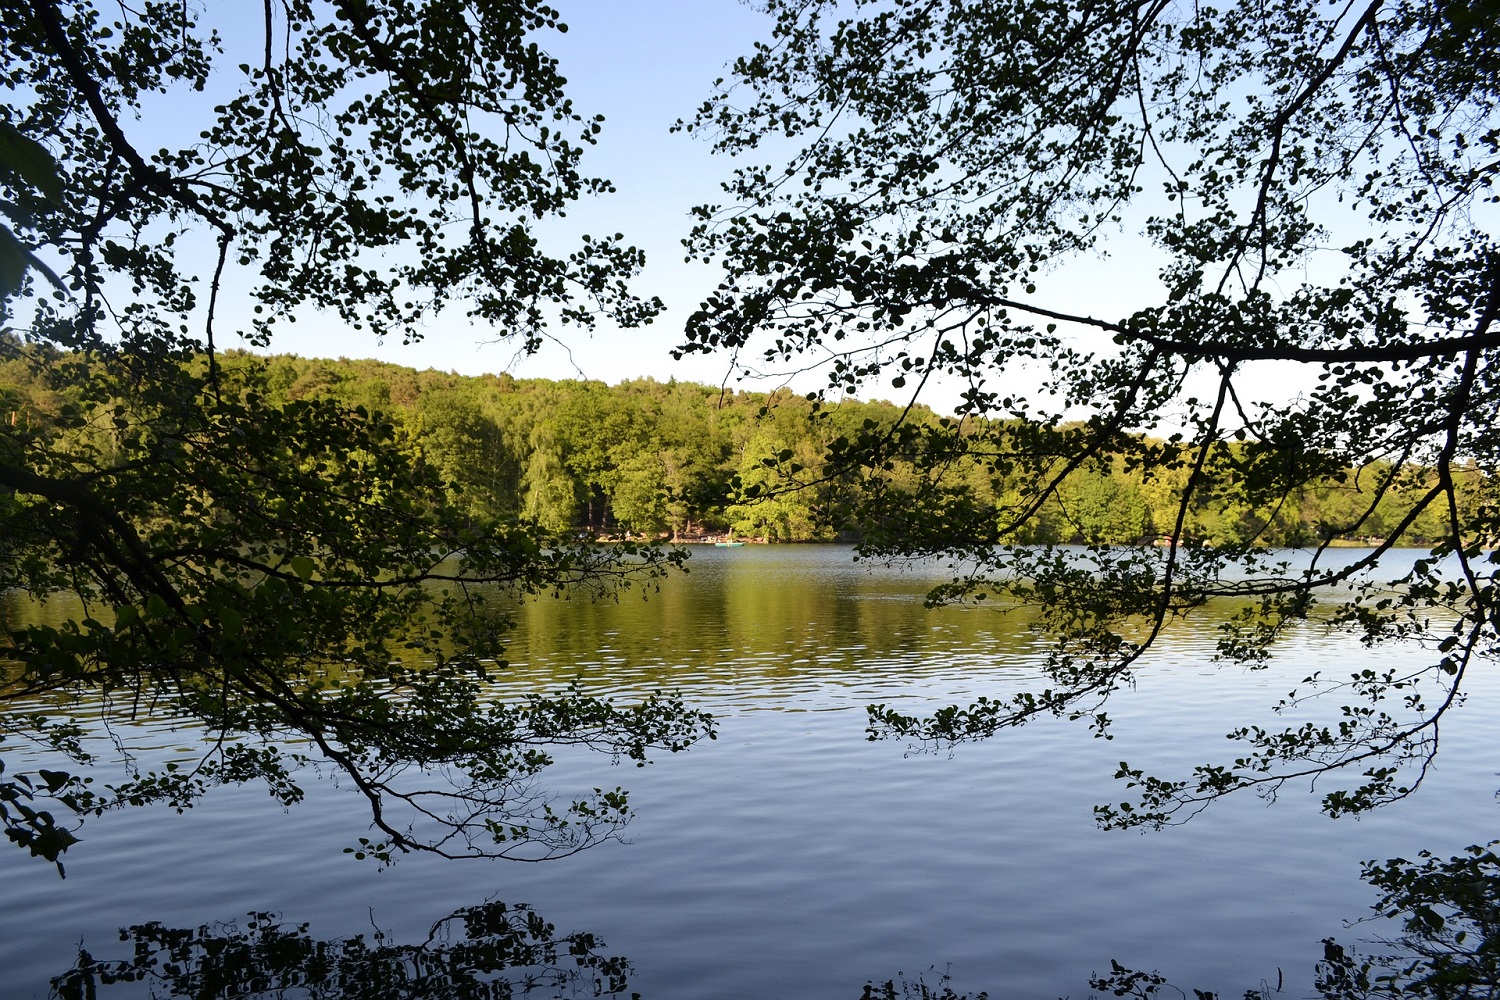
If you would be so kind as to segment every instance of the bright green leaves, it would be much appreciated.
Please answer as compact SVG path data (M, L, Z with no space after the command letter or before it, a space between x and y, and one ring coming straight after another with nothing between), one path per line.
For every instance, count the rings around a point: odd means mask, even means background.
M503 592L606 590L660 575L683 558L646 543L590 547L554 537L483 507L463 508L421 446L434 440L396 430L382 409L316 395L294 399L266 390L267 363L235 356L219 366L215 392L198 357L157 368L148 393L125 392L134 358L94 362L77 426L52 432L35 465L33 489L58 500L22 508L13 533L43 553L95 546L88 575L60 574L42 557L14 581L40 595L63 587L115 610L55 626L37 625L11 633L6 657L20 664L23 690L109 696L204 731L219 740L201 761L153 761L75 806L89 814L156 803L185 810L223 783L261 782L283 806L299 801L304 746L351 779L383 823L371 852L388 860L408 851L536 857L571 853L611 835L630 814L610 793L580 797L577 808L548 811L541 785L553 745L581 746L644 763L653 752L677 752L713 734L712 719L665 695L618 707L572 690L507 706L490 704L486 674L502 654L507 624ZM111 428L109 464L93 465L95 413ZM57 852L68 847L60 835L38 827L26 843ZM87 764L82 745L54 743L59 754ZM191 399L191 420L166 404ZM47 731L40 723L16 721L30 735ZM504 843L490 837L491 825L509 832Z
M313 560L306 556L298 555L290 558L287 563L299 580L305 583L311 580L316 568Z

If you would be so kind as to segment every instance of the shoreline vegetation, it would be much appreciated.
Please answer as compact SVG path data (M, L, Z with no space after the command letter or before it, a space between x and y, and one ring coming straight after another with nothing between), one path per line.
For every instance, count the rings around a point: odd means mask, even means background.
M518 379L507 374L466 376L369 360L321 359L231 351L220 354L221 390L257 394L264 406L283 407L307 400L334 401L359 418L391 425L398 438L447 482L458 505L475 523L523 519L555 532L595 541L658 540L686 544L860 541L871 527L861 504L865 470L836 464L840 446L855 437L888 434L901 423L927 425L954 418L878 400L818 403L786 390L753 392L641 377L610 386L598 381ZM1187 544L1287 547L1382 544L1381 528L1398 526L1431 475L1416 466L1391 477L1392 466L1380 462L1345 470L1267 509L1243 488L1237 475L1238 444L1224 443L1207 489L1200 488L1181 540ZM1111 455L1076 471L1012 542L1161 546L1169 541L1180 489L1170 470L1141 475L1124 456ZM76 360L12 343L0 363L0 418L35 435L92 435L104 463L111 450L110 400L69 399L47 386L46 368ZM1003 514L1025 496L1027 485L998 468L993 456L957 453L950 462L893 453L894 482L917 503L947 502ZM1397 544L1421 547L1444 535L1436 514L1416 518ZM1060 440L1071 428L1061 425L1019 435L1043 450L1050 434ZM1471 469L1465 489L1476 503L1481 477Z

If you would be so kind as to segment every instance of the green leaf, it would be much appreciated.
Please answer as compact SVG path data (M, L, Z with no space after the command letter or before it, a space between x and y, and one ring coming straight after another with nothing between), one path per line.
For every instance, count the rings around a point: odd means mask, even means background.
M224 632L230 635L237 635L241 633L243 626L243 615L237 610L230 607L219 608L218 618Z
M0 171L14 174L33 186L51 202L61 202L63 195L63 183L57 162L44 146L28 137L10 123L0 121Z
M37 270L57 289L67 291L66 287L56 273L24 246L7 226L0 224L0 295L13 295L21 286L27 268Z
M312 559L304 555L290 557L288 564L296 575L304 582L310 581L315 571L315 564Z

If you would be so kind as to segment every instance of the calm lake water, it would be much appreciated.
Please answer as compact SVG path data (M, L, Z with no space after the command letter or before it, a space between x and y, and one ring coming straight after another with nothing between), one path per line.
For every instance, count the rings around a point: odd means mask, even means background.
M1222 733L1239 722L1276 722L1269 706L1309 672L1415 659L1416 650L1367 651L1345 637L1307 628L1286 643L1271 670L1252 673L1211 663L1215 631L1203 624L1170 632L1131 690L1111 701L1115 740L1093 740L1081 725L1047 721L945 754L912 754L901 742L866 742L864 706L875 701L914 712L1012 691L1034 682L1039 645L1017 615L922 607L921 596L943 571L867 566L836 546L695 549L690 571L644 599L628 593L617 603L542 599L520 608L507 682L520 692L580 679L591 690L628 696L666 686L719 717L719 739L641 768L565 758L548 780L560 796L599 785L628 787L637 816L621 842L541 865L407 858L386 871L342 853L369 825L352 790L309 779L307 802L284 812L257 787L219 790L186 815L150 808L90 820L68 858L68 879L11 847L0 851L0 997L45 997L83 948L98 960L131 957L120 929L150 923L230 937L251 931L249 913L265 913L314 941L421 946L445 915L491 901L526 905L562 934L595 934L598 952L628 960L628 989L647 997L859 998L866 982L950 976L955 991L1040 1000L1089 996L1088 976L1119 962L1227 996L1279 980L1285 997L1308 997L1325 936L1352 943L1393 929L1361 923L1375 895L1358 877L1360 860L1456 851L1500 836L1495 751L1498 685L1487 673L1474 676L1469 702L1450 718L1438 763L1417 796L1358 821L1325 819L1305 787L1288 788L1273 806L1247 795L1219 803L1184 826L1150 834L1097 831L1090 807L1128 794L1110 777L1120 759L1170 777L1233 754ZM194 737L160 731L144 741L188 757ZM150 984L124 983L101 989L103 997L152 996ZM210 996L262 996L246 981ZM310 989L275 996L335 996Z

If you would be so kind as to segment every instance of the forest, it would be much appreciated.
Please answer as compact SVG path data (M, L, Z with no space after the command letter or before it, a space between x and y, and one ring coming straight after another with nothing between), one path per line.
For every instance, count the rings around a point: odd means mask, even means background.
M689 542L724 536L770 542L857 541L880 529L881 514L921 498L927 510L991 510L999 521L1028 494L1036 479L1060 466L1082 425L1014 426L1011 455L977 452L920 453L938 425L963 423L925 408L851 398L828 404L784 389L758 392L644 377L610 386L596 380L517 379L508 374L467 376L367 360L319 359L229 351L216 358L221 384L279 409L308 400L337 407L352 419L388 426L413 457L439 475L454 502L474 524L524 521L552 533ZM1249 446L1227 441L1214 455L1184 526L1183 544L1301 546L1327 541L1368 544L1399 531L1401 545L1428 545L1443 535L1443 512L1429 507L1401 530L1415 499L1431 488L1432 471L1380 462L1332 472L1291 496L1262 502L1248 484ZM1187 470L1157 467L1143 473L1139 452L1158 453L1170 443L1138 437L1130 455L1117 451L1074 471L1014 539L1025 543L1148 544L1169 540ZM65 398L37 377L37 351L16 345L0 365L0 404L10 428L30 436L96 436L98 453L108 462L114 410L110 399ZM857 442L882 441L888 454L881 491L869 491L868 470L840 458ZM948 439L994 442L996 426L968 417L973 432ZM1479 474L1470 468L1463 480L1466 502L1479 503ZM181 364L202 368L208 359L195 355Z
M905 760L1054 719L1112 739L1106 700L1143 689L1119 720L1151 740L1102 758L1126 791L1095 796L1094 824L1111 829L1177 826L1226 795L1309 790L1330 818L1367 812L1436 785L1406 816L1414 838L1377 848L1346 826L1315 867L1358 860L1393 934L1367 962L1327 941L1313 987L1328 1000L1494 997L1500 864L1494 853L1486 691L1500 647L1500 238L1500 5L1494 0L1135 2L1044 0L764 0L715 82L683 82L648 138L595 96L645 103L651 58L587 3L574 19L542 0L273 0L242 4L24 1L0 6L0 594L13 601L0 643L0 830L58 871L88 817L155 804L183 813L218 786L260 782L285 810L317 774L358 803L356 859L560 859L619 837L636 811L613 780L564 792L579 758L638 765L718 740L720 748L786 747L790 759L701 755L710 795L677 786L702 809L649 878L650 841L630 857L631 893L587 867L568 891L659 956L675 946L684 995L833 995L794 977L881 957L937 928L915 958L938 963L991 914L1016 915L970 946L1008 976L1036 959L1074 965L1136 942L1237 960L1319 894L1303 825L1258 829L1234 812L1191 853L1013 852L996 846L1061 844L1064 824L1025 829L1016 775L1050 803L1073 779L1063 743L997 758L940 796ZM965 658L930 623L900 631L891 601L816 615L774 575L749 600L618 633L645 641L690 631L691 656L620 655L613 640L549 647L577 683L506 689L512 599L650 586L688 559L680 540L858 541L862 557L933 558L961 569L926 602L1019 604L1040 645L1012 646L992 630ZM181 886L210 921L228 900L320 898L375 914L312 857L311 837L272 847L230 792L210 839L129 823L86 847L81 891L16 887L0 968L102 937L79 929ZM543 381L298 357L340 330L409 342L456 320L529 354L554 340L636 330L683 315L673 357L707 354L720 370L822 376L822 394L738 383ZM650 230L592 210L597 197L695 189L664 172L672 134L708 144L715 192L645 217L680 220L668 252L716 272L711 288L679 314ZM820 671L809 685L770 684L759 667L734 680L774 713L633 685L632 662L706 658ZM548 934L512 934L516 913L428 899L547 964ZM1247 707L1233 665L1268 669L1275 645L1301 678ZM906 747L855 761L831 723L854 699L866 701L866 737ZM739 609L772 603L805 643L739 648L730 632L765 636ZM1161 1000L1166 980L1112 962L1093 990ZM697 12L635 19L681 54L704 48L669 32L722 20ZM732 573L785 557L848 555L807 546L712 559ZM1367 545L1347 558L1262 559L1261 547ZM794 978L704 991L706 965ZM85 962L66 996L147 972ZM794 890L756 910L745 891L779 877ZM823 695L836 648L858 682ZM847 618L903 657L839 638ZM1083 929L1108 923L1111 951L1081 949ZM1062 872L1055 889L1020 891L1027 871ZM1348 632L1307 657L1312 628ZM963 385L955 410L934 405L932 391ZM227 936L197 936L217 964ZM869 862L863 882L829 861Z

